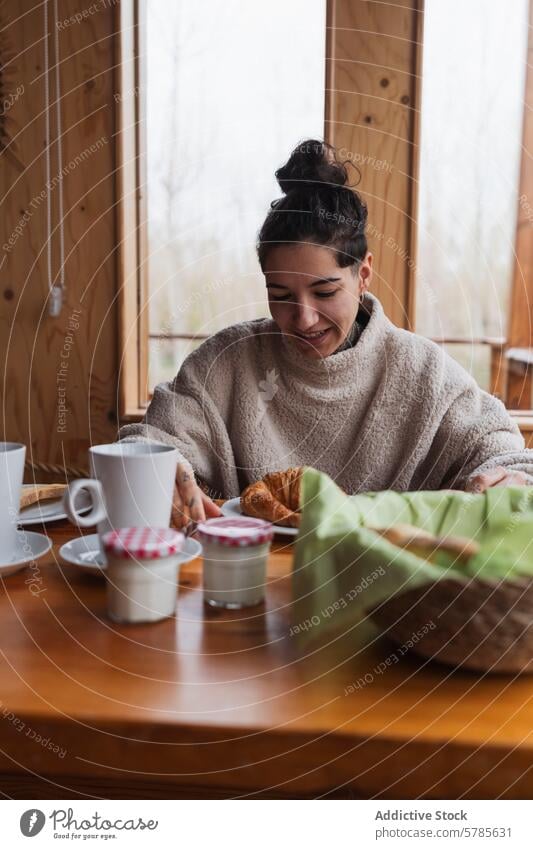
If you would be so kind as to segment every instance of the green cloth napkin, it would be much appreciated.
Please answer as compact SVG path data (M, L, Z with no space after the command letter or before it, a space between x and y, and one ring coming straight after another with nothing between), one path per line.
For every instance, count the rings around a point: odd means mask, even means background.
M291 634L314 637L333 627L344 629L356 624L365 611L393 595L448 577L468 582L473 576L488 579L513 579L533 576L533 487L493 487L478 495L451 490L400 493L391 491L348 496L339 489L329 476L307 466L302 475L301 503L302 515L300 531L296 543L292 582L293 594L293 612ZM437 535L451 534L474 539L480 543L480 551L465 563L457 562L453 556L440 551L434 564L391 543L365 525L388 526L397 523L412 524Z

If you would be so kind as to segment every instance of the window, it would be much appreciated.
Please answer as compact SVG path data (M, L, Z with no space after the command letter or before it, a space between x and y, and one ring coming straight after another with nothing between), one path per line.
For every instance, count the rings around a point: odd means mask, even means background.
M207 336L228 325L268 314L264 283L255 254L255 238L271 200L281 194L272 174L300 139L324 134L325 58L325 0L272 0L267 4L250 3L245 0L204 0L194 3L179 0L163 7L155 0L147 0L146 45L147 247L149 302L149 387L174 376L185 356Z
M121 1L121 48L127 61L132 50L139 58L135 74L126 60L120 67L118 205L130 213L120 219L122 371L122 395L127 401L138 387L138 402L123 403L122 410L138 416L156 382L173 377L187 354L207 336L228 324L268 314L264 285L255 254L256 234L272 199L280 194L272 174L300 138L323 135L361 167L359 188L369 206L370 246L375 255L374 290L393 322L441 341L484 387L500 395L510 407L531 407L533 360L529 305L533 299L527 230L533 219L533 172L527 142L532 133L533 72L527 71L528 23L533 0L511 0L507 4L429 0L394 4L356 0L274 0L266 6L233 0L178 1L163 8L155 1ZM510 347L519 359L513 372Z
M499 354L508 332L510 296L514 265L522 138L525 75L527 64L528 0L513 0L507 3L487 3L482 0L447 0L427 0L424 9L422 94L421 98L418 245L416 281L416 331L435 338L457 340L447 348L471 372L483 388L491 391L491 352Z

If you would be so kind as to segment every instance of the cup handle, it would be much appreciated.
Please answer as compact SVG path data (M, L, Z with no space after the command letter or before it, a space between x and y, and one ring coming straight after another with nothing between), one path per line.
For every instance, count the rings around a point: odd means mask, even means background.
M107 518L107 511L105 503L103 488L101 482L95 479L78 479L69 485L63 496L63 506L70 522L81 527L86 528L96 525L101 521ZM92 509L88 514L80 515L75 508L75 502L77 494L81 490L88 491L91 497L92 503Z

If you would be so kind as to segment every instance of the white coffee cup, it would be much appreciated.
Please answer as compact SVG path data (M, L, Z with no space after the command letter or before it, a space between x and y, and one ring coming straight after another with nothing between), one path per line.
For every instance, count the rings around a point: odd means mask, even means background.
M10 562L16 553L17 543L17 527L24 470L26 448L23 444L11 442L0 442L0 563L4 564Z
M63 498L65 512L72 523L84 528L96 525L103 556L102 537L107 531L124 527L151 527L160 528L169 527L171 514L173 492L179 452L171 446L155 442L121 442L94 446L89 449L90 467L94 478L74 480L67 489ZM92 508L89 513L81 514L76 510L75 501L80 490L87 491L91 496Z

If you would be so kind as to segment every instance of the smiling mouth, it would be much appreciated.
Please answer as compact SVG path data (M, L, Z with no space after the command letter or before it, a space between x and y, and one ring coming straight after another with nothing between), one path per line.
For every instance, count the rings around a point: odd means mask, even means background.
M300 340L312 342L322 340L326 335L329 332L330 328L327 328L324 330L306 334L295 332L296 337Z

